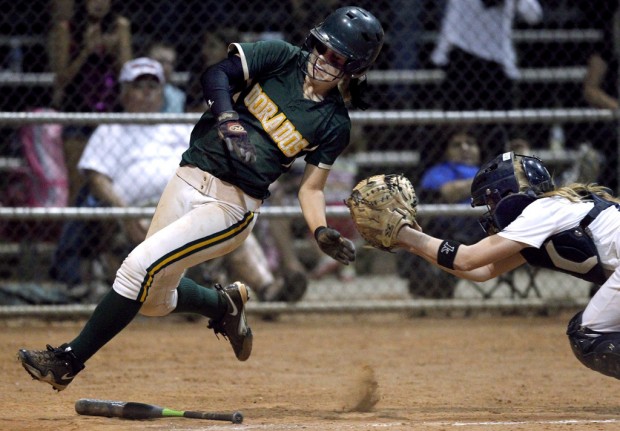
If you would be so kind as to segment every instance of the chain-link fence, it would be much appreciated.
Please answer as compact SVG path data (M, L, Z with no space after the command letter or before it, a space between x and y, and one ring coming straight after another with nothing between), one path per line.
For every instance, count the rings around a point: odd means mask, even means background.
M187 143L187 135L204 108L198 77L205 67L223 57L228 42L281 38L301 46L310 28L343 2L332 1L250 2L209 1L34 1L4 2L0 24L0 83L3 93L0 121L0 179L0 268L3 303L61 303L76 300L67 285L83 287L91 300L96 286L108 287L121 260L134 243L142 219L147 219L162 185L152 178L164 178L176 163L144 167L145 156L132 153L130 141L167 136L164 147L153 150L176 160ZM478 164L506 148L539 156L551 167L557 182L598 181L616 190L619 167L617 127L617 1L523 0L397 0L356 2L376 15L384 25L387 40L377 62L368 74L370 111L351 111L354 128L351 147L338 161L328 187L331 221L355 236L341 201L356 180L375 173L404 172L413 182L422 200L420 219L428 232L472 242L483 235L465 193L445 194L440 174L447 171L453 180L468 180ZM486 284L458 282L410 256L362 249L354 269L331 265L317 254L286 184L296 184L295 171L283 177L281 193L264 207L256 232L267 266L277 280L284 279L288 270L273 234L276 220L287 222L300 270L310 283L301 303L352 303L353 298L380 307L388 300L393 306L446 303L483 304L494 298L523 299L559 298L586 301L590 285L566 281L564 276L528 269ZM123 60L146 55L159 58L176 90L177 108L161 114L117 114L127 109L116 80ZM89 180L79 165L86 143L95 136L98 123L109 127L98 134L117 139L117 147L96 146L104 175L133 156L137 162L123 172L125 189L116 191L129 203L125 209L89 192ZM207 283L234 276L234 263L219 262L196 270L192 275ZM69 250L62 272L55 265L60 250ZM114 124L129 126L119 132Z

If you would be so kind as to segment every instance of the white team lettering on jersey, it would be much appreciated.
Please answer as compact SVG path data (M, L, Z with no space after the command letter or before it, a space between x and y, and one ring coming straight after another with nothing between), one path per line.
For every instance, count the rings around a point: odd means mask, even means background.
M253 88L244 99L244 102L249 111L260 121L264 129L277 144L281 151L288 157L293 157L309 145L308 142L288 119L283 112L278 113L279 109L277 105L265 94L259 84L255 84Z

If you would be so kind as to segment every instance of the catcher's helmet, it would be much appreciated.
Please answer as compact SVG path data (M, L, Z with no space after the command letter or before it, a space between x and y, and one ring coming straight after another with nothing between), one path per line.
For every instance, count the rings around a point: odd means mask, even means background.
M348 6L340 8L331 13L325 20L310 30L310 34L306 40L306 45L309 51L316 45L317 41L347 59L342 71L348 75L359 75L364 73L373 63L377 57L383 45L384 39L384 31L378 19L368 11L359 7Z
M471 192L471 203L473 207L485 205L495 207L500 200L511 193L527 193L535 196L555 189L555 185L548 171L541 160L536 157L519 155L512 152L507 152L498 156L481 167L472 181ZM515 157L519 158L523 172L528 184L525 190L520 185L514 165Z

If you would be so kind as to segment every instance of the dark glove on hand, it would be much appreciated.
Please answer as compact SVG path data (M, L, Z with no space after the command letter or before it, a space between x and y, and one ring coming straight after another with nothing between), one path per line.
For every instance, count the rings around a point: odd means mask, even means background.
M336 260L346 265L355 260L355 247L352 241L346 238L342 237L338 231L329 227L321 226L315 230L314 235L319 246L322 251Z
M243 162L250 164L256 162L256 151L254 145L249 141L247 132L243 126L239 121L239 116L237 112L233 111L225 111L220 114L217 119L218 123L218 130L219 136L223 139L227 146L229 151L234 151Z

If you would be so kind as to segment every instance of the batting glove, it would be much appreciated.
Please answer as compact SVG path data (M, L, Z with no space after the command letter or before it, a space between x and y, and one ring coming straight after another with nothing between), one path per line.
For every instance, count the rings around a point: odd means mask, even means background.
M217 119L218 123L218 133L221 139L223 139L227 146L229 151L234 151L243 162L250 164L256 162L256 151L254 146L249 140L247 132L240 122L238 113L234 111L225 111L220 114Z
M336 260L345 265L349 265L349 263L355 260L355 247L352 241L346 238L342 237L338 231L329 227L321 226L315 230L314 235L319 246L322 251Z

